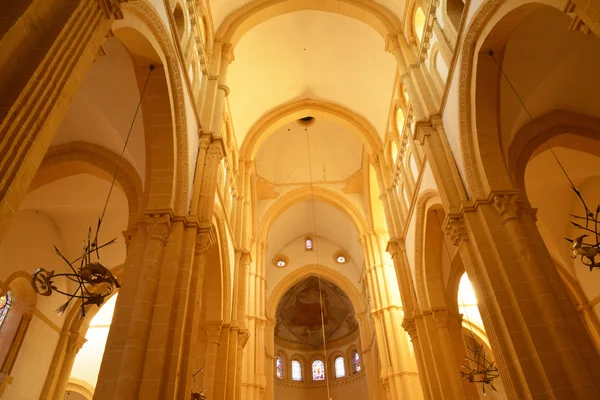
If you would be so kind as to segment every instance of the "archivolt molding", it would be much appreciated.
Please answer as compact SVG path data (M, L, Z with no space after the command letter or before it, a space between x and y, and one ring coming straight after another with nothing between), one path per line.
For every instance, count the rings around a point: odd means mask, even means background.
M79 379L73 378L69 378L69 380L66 387L66 391L77 393L86 398L84 399L91 400L93 397L94 391L95 391L93 386L87 382Z
M29 190L32 191L59 179L83 173L88 173L111 183L113 175L119 162L119 156L111 151L94 144L83 142L71 142L52 147L48 151L30 185ZM144 208L144 196L141 178L135 169L127 160L122 159L116 183L125 194L128 200L129 212L128 229L134 227Z
M226 17L218 30L214 40L235 45L247 32L261 23L277 16L302 10L312 10L330 12L356 19L372 27L387 42L390 34L395 38L401 30L401 23L393 13L383 6L372 1L366 0L255 0L241 7Z
M427 210L426 207L429 200L439 196L438 192L432 189L429 189L422 192L417 200L416 205L415 244L415 279L418 302L420 307L425 310L430 308L427 292L424 269L424 242L426 215Z
M136 15L148 26L154 35L166 60L165 72L171 93L171 101L174 112L175 127L176 133L174 137L176 152L175 156L176 160L175 171L177 178L177 184L173 188L173 198L175 215L187 215L188 208L189 188L188 136L184 96L185 90L183 86L180 67L175 48L171 40L171 35L152 6L145 0L134 0L122 4L121 8L126 19L117 21L115 25L119 26L122 21L126 21L131 14Z
M320 200L332 205L337 208L349 217L354 224L361 237L366 231L368 226L364 216L355 205L343 196L331 190L316 186L307 185L291 191L282 196L271 205L265 213L261 220L258 230L259 240L267 242L269 230L274 221L287 209L299 201L310 199L314 197L315 200Z
M379 151L382 147L381 139L373 125L363 117L344 107L321 100L309 99L303 99L276 108L263 115L250 129L242 144L240 153L241 159L252 160L261 144L271 134L283 125L309 115L331 120L353 132L363 141L371 153Z
M477 128L475 121L474 87L476 87L476 77L474 72L477 65L478 54L488 34L496 24L508 13L526 4L534 4L529 0L519 0L515 1L501 0L487 0L480 6L471 20L470 25L464 36L460 58L459 83L459 133L464 167L471 198L481 199L486 197L484 186L486 181L485 172L480 156L477 138ZM540 0L536 2L539 6L546 5L562 10L558 0Z

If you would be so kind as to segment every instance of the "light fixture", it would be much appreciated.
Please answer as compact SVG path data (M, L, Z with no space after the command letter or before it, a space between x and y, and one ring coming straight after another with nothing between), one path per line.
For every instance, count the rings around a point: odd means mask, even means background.
M86 306L93 305L101 306L107 296L112 294L115 289L120 287L120 283L110 270L99 262L100 256L99 250L114 243L116 238L101 245L98 244L98 236L112 191L114 187L127 145L151 74L155 67L150 64L148 74L123 147L112 181L102 213L98 220L94 237L92 241L92 228L89 227L86 240L83 241L82 256L70 262L55 245L55 251L69 267L71 273L56 273L39 267L32 275L31 284L36 293L45 296L51 296L54 291L68 297L67 301L56 310L57 314L63 314L73 299L81 299L80 312L80 318L85 317ZM74 282L78 285L74 292L68 293L58 288L55 283L55 278L64 278L68 281Z
M305 246L305 250L307 250L309 251L314 249L314 243L312 238L310 237L306 237L304 241Z
M279 254L275 256L275 257L272 261L273 265L279 268L282 268L288 265L289 261L288 257L284 255L280 254Z
M339 250L334 253L333 258L338 264L343 264L348 262L350 258L348 254L348 253L343 250Z

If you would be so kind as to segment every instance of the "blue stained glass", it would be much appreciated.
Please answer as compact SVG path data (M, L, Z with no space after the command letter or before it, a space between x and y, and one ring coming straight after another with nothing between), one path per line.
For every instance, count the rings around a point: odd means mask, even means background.
M1 296L0 297L0 326L2 325L4 321L12 303L12 295L10 291L8 291L5 295Z

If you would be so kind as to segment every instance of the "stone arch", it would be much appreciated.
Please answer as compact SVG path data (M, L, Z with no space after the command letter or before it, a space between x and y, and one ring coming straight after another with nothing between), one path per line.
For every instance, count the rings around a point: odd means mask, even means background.
M427 310L435 305L431 303L438 303L445 299L440 297L440 295L445 297L443 288L440 293L432 293L428 283L430 278L438 278L442 266L436 266L430 265L425 258L426 238L427 232L426 227L428 211L437 205L442 210L442 202L438 192L432 189L429 189L422 192L417 199L416 204L415 259L415 271L414 278L418 304L422 310ZM433 294L434 297L433 302L429 296Z
M564 4L557 0L543 0L533 3L528 0L509 1L505 0L487 0L477 11L471 20L469 28L464 37L460 58L459 85L459 131L462 156L469 194L471 198L485 198L491 190L509 190L514 189L504 164L497 136L493 134L497 129L495 116L498 112L496 102L498 88L493 85L485 85L485 90L477 90L477 83L485 80L494 79L496 67L492 60L480 60L490 50L501 50L509 33L528 15L543 7L552 7L562 11ZM486 117L476 118L477 115Z
M215 40L221 42L235 45L246 33L259 24L277 16L302 10L315 10L335 13L356 19L372 27L387 42L389 35L396 36L401 29L401 23L393 13L383 6L369 0L257 0L243 6L229 15L223 22L216 33Z
M348 216L355 226L360 236L367 230L367 223L363 215L354 204L340 194L328 189L308 185L303 187L293 190L278 198L267 210L261 220L258 230L258 237L266 244L270 227L283 212L293 205L303 200L312 199L322 201L335 207Z
M146 207L157 209L173 209L176 215L186 214L189 200L189 170L187 133L187 124L185 112L184 90L180 68L174 45L171 40L171 33L165 27L154 9L147 0L123 3L121 7L124 18L113 22L113 32L129 51L133 58L139 85L143 85L150 63L157 67L149 83L148 90L153 95L146 98L142 103L146 136L147 155L146 200ZM154 180L158 181L159 177L152 178L152 171L160 170L160 181L153 185ZM144 104L160 99L161 103ZM153 140L149 142L149 135Z
M275 319L278 305L285 294L291 287L308 277L317 276L332 282L345 292L350 300L357 314L366 308L364 302L356 286L349 281L344 275L328 267L313 264L309 264L299 268L291 272L280 281L273 289L266 303L266 314L267 318Z
M353 132L361 139L371 153L377 151L382 148L382 142L375 128L363 117L342 106L320 100L305 99L286 104L268 112L251 127L241 146L240 158L246 160L253 160L260 146L264 141L281 126L304 117L308 114L314 117L319 117L333 121Z
M119 161L119 155L100 146L89 143L79 142L71 142L51 147L48 151L30 185L29 192L59 179L83 173L87 173L111 183ZM128 223L128 229L135 225L138 218L142 217L144 196L141 178L135 169L127 160L123 159L115 183L125 194L128 201L129 216Z
M86 382L78 379L71 378L67 384L66 389L67 392L71 392L80 394L87 400L92 400L94 391L94 388Z
M553 147L563 147L594 155L600 157L600 150L598 146L598 139L600 135L600 119L564 110L554 110L523 126L516 135L510 145L507 160L509 174L514 185L522 190L522 194L526 197L524 179L527 163L538 154L547 149L544 139L538 132L538 128Z

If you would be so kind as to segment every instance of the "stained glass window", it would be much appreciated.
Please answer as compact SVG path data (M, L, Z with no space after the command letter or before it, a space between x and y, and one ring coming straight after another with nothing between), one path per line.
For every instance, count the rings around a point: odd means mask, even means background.
M353 365L354 373L359 372L361 369L360 361L360 357L357 351L355 350L353 353Z
M292 380L297 381L302 381L302 367L299 361L295 360L293 360L291 365L292 367Z
M312 250L313 248L313 240L310 238L306 238L305 241L305 250Z
M10 291L8 291L5 295L1 296L0 297L0 326L2 325L9 310L12 302L12 296Z
M339 357L335 359L334 368L335 366L335 374L336 378L340 378L345 376L345 366L343 357Z
M312 365L313 381L325 380L325 372L324 363L320 360L315 360Z
M276 377L280 379L284 378L283 377L283 363L281 357L277 357L276 360Z

